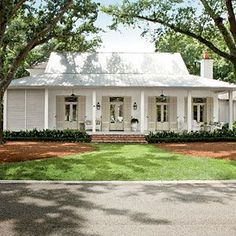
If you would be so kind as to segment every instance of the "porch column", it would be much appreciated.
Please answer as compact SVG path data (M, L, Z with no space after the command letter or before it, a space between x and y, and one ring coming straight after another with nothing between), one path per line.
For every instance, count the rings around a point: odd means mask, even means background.
M192 99L191 90L188 90L187 97L187 129L189 133L192 129Z
M48 117L49 115L49 98L48 89L45 89L45 96L44 101L45 99L44 112L44 129L48 129L49 127L48 123L49 119Z
M6 130L7 128L7 89L4 94L4 102L3 106L4 104L3 117L3 129Z
M145 119L145 102L144 91L141 91L141 95L140 110L140 132L143 133L144 133Z
M228 90L230 91L228 91L229 101L229 129L232 130L233 128L233 91Z
M96 92L97 91L93 90L92 95L92 132L95 133L96 131Z

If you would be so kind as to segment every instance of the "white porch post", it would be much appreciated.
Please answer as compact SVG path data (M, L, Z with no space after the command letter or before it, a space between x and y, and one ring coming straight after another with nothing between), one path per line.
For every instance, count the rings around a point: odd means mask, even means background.
M140 132L143 133L144 133L145 119L145 102L144 91L141 91L141 95L140 110L140 117L141 115L140 124Z
M229 129L232 130L233 128L233 93L232 91L228 91L229 99Z
M7 128L7 89L4 94L4 108L3 108L4 110L3 113L4 111L3 116L3 129L6 130Z
M44 112L44 129L48 129L49 127L48 121L50 120L48 119L49 113L49 96L48 89L45 89L45 96L44 101L45 99Z
M219 120L219 105L218 98L218 94L216 94L213 99L213 120L214 122L218 122Z
M97 91L93 90L92 95L92 132L95 133L96 131L96 92Z
M187 129L189 133L192 129L192 99L191 90L189 90L187 94Z

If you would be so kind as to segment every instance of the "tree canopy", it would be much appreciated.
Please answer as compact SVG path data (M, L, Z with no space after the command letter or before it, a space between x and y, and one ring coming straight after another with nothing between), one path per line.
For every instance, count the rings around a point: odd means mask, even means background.
M2 140L2 125L3 121L2 110L3 95L8 86L18 73L22 76L22 66L26 63L37 62L44 59L49 55L50 51L55 50L61 51L66 50L74 51L77 50L84 51L91 50L98 45L100 41L96 34L101 30L93 24L97 18L99 4L89 0L4 0L0 0L0 127L0 143Z
M179 33L196 40L221 57L232 63L236 72L236 20L235 15L236 1L230 0L199 0L195 1L183 0L165 0L161 1L157 0L139 0L135 1L123 0L122 5L112 5L103 8L103 11L113 16L113 23L110 28L116 28L118 24L133 25L141 25L140 21L146 23L143 29L145 33L153 29L153 36L156 40L158 38L170 30Z
M174 32L171 30L166 32L162 36L157 39L155 43L156 51L163 52L180 52L183 58L190 73L195 75L200 74L200 65L199 61L203 58L203 52L209 52L209 49L207 47L196 40L179 33ZM236 82L234 74L232 69L232 65L230 62L211 51L210 54L210 58L214 59L214 78L230 82Z

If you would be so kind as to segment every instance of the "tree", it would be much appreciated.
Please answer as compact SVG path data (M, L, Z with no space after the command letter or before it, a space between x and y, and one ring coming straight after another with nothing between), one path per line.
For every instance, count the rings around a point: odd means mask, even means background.
M94 26L94 21L96 20L98 11L98 4L88 0L44 0L40 1L30 0L0 0L0 87L0 143L3 142L3 100L4 93L13 79L16 77L17 73L21 74L28 56L28 63L33 61L36 62L47 56L51 50L56 49L60 50L76 49L78 44L86 50L92 47L99 42L99 38L92 38L92 34L96 34L100 29ZM90 36L91 40L87 41L86 35Z
M180 52L185 62L188 69L191 74L200 74L200 65L199 61L203 58L202 57L203 52L209 51L209 49L204 45L200 43L196 40L185 35L184 35L170 30L166 32L160 37L155 41L156 51L165 52ZM215 52L210 51L210 58L214 59L214 78L216 79L223 80L229 82L236 82L234 75L232 72L232 66L230 62L221 57L214 53Z
M119 23L130 25L138 24L140 27L140 20L147 23L146 27L144 29L144 33L151 30L152 26L150 26L151 22L155 26L157 26L154 31L154 37L157 38L164 34L168 30L173 30L173 31L195 39L221 57L232 63L236 75L236 19L235 15L236 1L230 0L199 0L195 1L181 0L165 0L161 1L157 0L138 0L135 2L131 2L128 0L123 0L123 4L120 6L111 5L103 8L103 11L113 16L113 23L110 28L116 28Z

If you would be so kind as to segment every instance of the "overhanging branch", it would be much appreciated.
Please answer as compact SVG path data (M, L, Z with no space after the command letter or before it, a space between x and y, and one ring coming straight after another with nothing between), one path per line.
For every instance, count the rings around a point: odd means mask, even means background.
M189 36L197 40L205 45L213 51L219 55L231 61L236 61L236 57L221 50L213 44L213 43L199 35L198 35L193 32L189 31L185 28L185 29L180 28L173 24L170 24L159 19L155 18L155 19L143 16L137 15L133 15L135 18L143 20L148 21L155 23L158 23L167 27L175 31L176 32Z
M232 35L234 39L235 44L236 42L236 21L235 14L233 8L232 0L225 0L226 5L228 12L228 18L230 26L230 30Z

